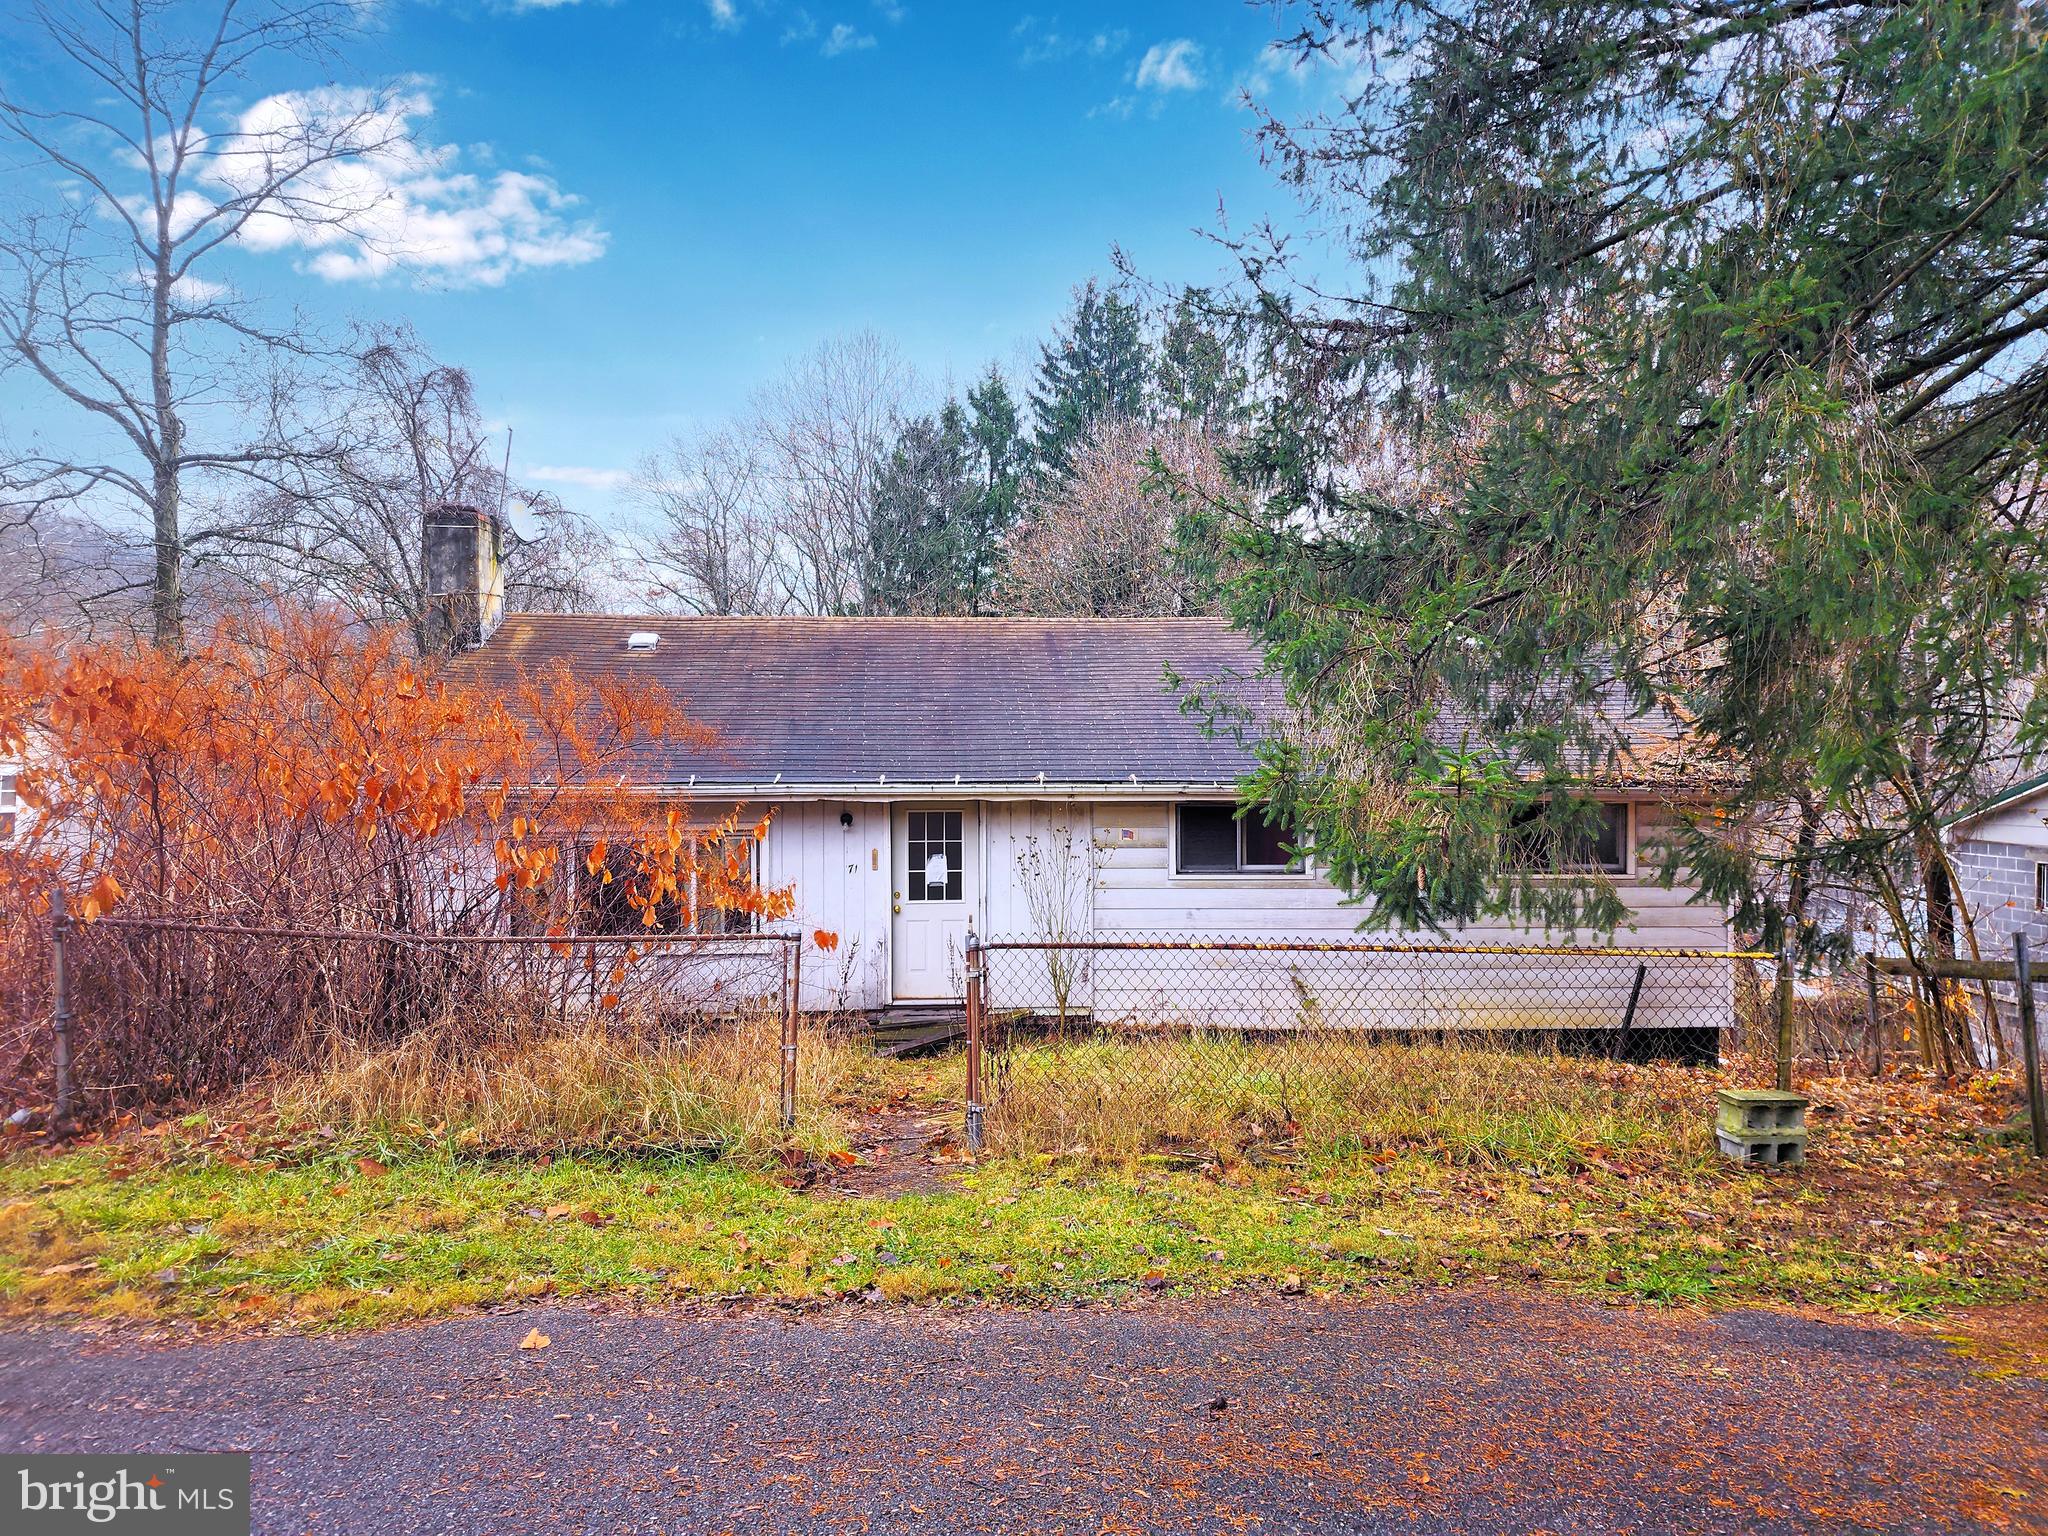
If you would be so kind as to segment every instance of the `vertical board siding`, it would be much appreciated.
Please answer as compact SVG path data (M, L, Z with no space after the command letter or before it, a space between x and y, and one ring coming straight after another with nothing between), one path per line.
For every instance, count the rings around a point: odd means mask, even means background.
M866 1011L884 1006L888 1000L888 806L872 802L786 802L775 806L762 851L762 882L768 889L790 888L795 902L794 915L774 927L804 935L801 1007L814 1011ZM814 936L822 931L837 940L830 951L819 947ZM842 813L853 816L852 828L841 827Z
M1094 808L1085 802L992 802L984 806L986 893L980 930L987 937L1051 937L1036 911L1052 911L1052 903L1063 896L1067 914L1064 924L1053 924L1070 940L1094 936L1098 890L1093 843ZM991 1002L996 1006L1042 1009L1089 1006L1086 983L1089 967L1076 957L1043 953L1009 955L991 974ZM1066 855L1064 890L1060 890L1062 844ZM992 995L998 986L1004 994L999 1000Z

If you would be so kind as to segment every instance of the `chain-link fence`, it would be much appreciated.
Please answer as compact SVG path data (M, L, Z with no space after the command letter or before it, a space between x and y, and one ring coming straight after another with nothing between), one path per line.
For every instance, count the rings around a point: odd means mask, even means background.
M1747 952L1686 949L1132 938L1112 941L983 940L969 957L969 1010L978 1016L981 1052L968 1066L970 1097L999 1122L1009 1113L1046 1113L1081 1123L1117 1118L1148 1123L1170 1141L1174 1128L1223 1118L1292 1120L1305 1103L1355 1097L1365 1076L1402 1070L1401 1049L1429 1045L1460 1051L1548 1050L1632 1061L1717 1062L1737 1009L1737 969L1771 957Z
M759 1072L792 1117L799 942L783 934L601 934L376 931L308 926L255 926L191 917L104 916L89 923L67 917L61 909L52 918L47 1027L30 1030L23 1071L52 1081L61 1108L87 1114L132 1103L188 1101L235 1087L265 1071L308 1064L339 1046L362 1051L427 1037L443 1047L474 1052L554 1036L674 1042L721 1032L759 1038Z

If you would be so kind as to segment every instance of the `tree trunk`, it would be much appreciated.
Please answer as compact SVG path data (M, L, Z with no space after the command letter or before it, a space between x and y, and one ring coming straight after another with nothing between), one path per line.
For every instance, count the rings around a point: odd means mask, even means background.
M1931 961L1953 960L1957 954L1954 893L1947 862L1939 845L1939 833L1924 802L1923 743L1917 743L1908 774L1915 796L1908 813L1913 817L1915 855L1921 871L1926 930L1926 952ZM1932 1004L1929 1031L1936 1038L1923 1044L1923 1062L1935 1064L1924 1047L1928 1042L1938 1047L1940 1070L1953 1076L1958 1045L1967 1064L1975 1066L1974 1046L1965 1014L1967 1007L1954 981L1930 974L1928 992Z
M154 564L151 605L154 643L164 652L179 653L184 646L180 482L184 427L177 410L169 353L172 329L169 211L166 205L159 210L151 317L151 365L152 413L157 427L152 482L152 532Z
M183 614L182 557L180 530L180 483L175 461L161 457L154 469L152 498L154 567L151 606L154 644L160 649L174 654L183 650ZM172 443L177 441L177 428L172 428Z

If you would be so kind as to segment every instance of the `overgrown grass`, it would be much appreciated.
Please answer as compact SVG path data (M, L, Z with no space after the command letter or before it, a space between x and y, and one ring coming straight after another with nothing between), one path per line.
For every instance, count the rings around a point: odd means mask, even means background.
M1082 1045L1033 1047L1014 1056L989 1159L945 1174L937 1191L878 1199L805 1191L776 1125L773 1037L736 1035L625 1046L612 1037L348 1054L254 1102L53 1155L21 1149L0 1160L0 1314L287 1326L364 1326L530 1296L607 1296L640 1302L755 1296L791 1302L1061 1299L1253 1286L1335 1292L1488 1278L1666 1303L1787 1301L1902 1314L2048 1295L2048 1178L2006 1131L2017 1090L2008 1074L1950 1089L1917 1076L1819 1086L1812 1164L1801 1174L1746 1174L1711 1154L1706 1136L1716 1074L1432 1047L1388 1048L1311 1071L1268 1054L1259 1073L1198 1073L1208 1090L1168 1093L1170 1058ZM800 1144L846 1158L851 1126L879 1102L957 1111L960 1063L887 1064L852 1042L807 1042ZM1073 1072L1104 1091L1077 1099Z
M686 1034L627 1029L590 1020L532 1028L502 1027L481 1037L469 1030L423 1031L381 1050L337 1042L319 1068L289 1076L265 1090L286 1131L325 1128L350 1141L412 1152L443 1144L459 1149L527 1152L593 1150L672 1151L725 1158L744 1166L766 1166L792 1148L818 1155L845 1145L833 1107L875 1070L877 1059L863 1045L815 1027L800 1036L798 1121L790 1131L780 1125L780 1020L762 1012Z
M1118 1161L1162 1150L1193 1150L1223 1156L1282 1140L1312 1156L1411 1149L1439 1152L1454 1161L1501 1164L1554 1173L1599 1158L1653 1157L1668 1172L1687 1177L1713 1158L1713 1141L1699 1110L1698 1076L1680 1069L1624 1068L1551 1054L1509 1052L1476 1044L1360 1044L1320 1035L1263 1041L1214 1036L1019 1045L996 1059L989 1126L994 1147L1010 1155L1078 1151Z

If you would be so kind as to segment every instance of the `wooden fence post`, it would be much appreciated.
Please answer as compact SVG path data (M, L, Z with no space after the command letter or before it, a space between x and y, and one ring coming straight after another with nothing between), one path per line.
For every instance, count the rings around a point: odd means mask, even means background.
M2021 930L2014 933L2015 979L2033 1151L2037 1157L2048 1157L2048 1105L2044 1105L2038 1022L2026 937Z
M1780 1092L1791 1092L1793 1072L1794 1001L1793 986L1793 947L1788 943L1780 948L1777 990L1776 1085Z
M65 891L59 885L53 891L52 910L53 1063L55 1080L52 1130L69 1123L74 1107L74 1091L70 1032L73 1017L70 1002L70 982L67 948L72 926Z
M984 952L979 938L970 926L966 939L965 998L967 1037L965 1060L965 1142L970 1151L980 1152L983 1144L982 1058L984 1039Z

